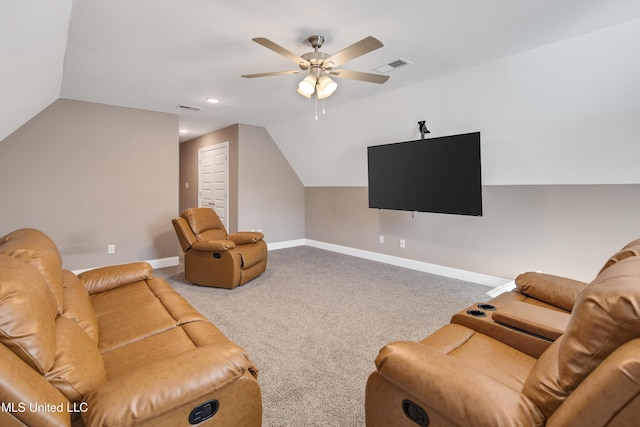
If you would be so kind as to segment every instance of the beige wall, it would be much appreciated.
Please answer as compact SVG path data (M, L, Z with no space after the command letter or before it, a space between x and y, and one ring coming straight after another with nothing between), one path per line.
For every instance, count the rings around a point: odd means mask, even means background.
M66 269L80 269L139 260L153 260L177 256L176 238L170 222L178 206L178 117L174 115L84 102L59 99L9 136L0 142L0 236L18 228L33 227L44 230L58 244ZM106 247L110 244L116 245L116 253L108 256Z
M266 130L261 127L239 124L184 142L180 144L180 211L197 205L198 201L197 189L198 171L197 161L199 148L229 141L229 178L230 182L229 203L229 232L261 229L264 233L266 242L273 243L304 238L304 187ZM184 184L189 182L189 189Z
M510 279L525 270L540 270L586 280L591 280L606 258L627 242L640 236L640 185L554 185L484 186L484 217L471 217L435 214L402 212L368 209L366 187L304 187L265 128L239 124L178 145L178 119L175 115L68 100L58 100L0 143L0 236L20 227L38 227L50 235L59 246L66 268L79 269L131 261L174 257L179 247L169 220L181 210L197 203L197 148L229 140L230 147L231 203L234 214L232 229L262 229L270 243L306 238ZM106 255L108 244L116 244L116 255ZM406 239L406 249L399 249L398 240ZM378 241L380 234L386 236L383 246Z
M591 281L608 257L630 241L640 237L640 185L559 185L555 186L484 186L483 191L484 216L476 217L423 213L414 213L397 211L369 209L367 187L306 187L306 238L314 240L406 258L509 279L524 271L541 271ZM399 248L399 239L406 239L406 249ZM379 244L379 235L384 235L385 243Z
M267 243L273 243L304 238L304 209L305 191L301 182L265 128L240 124L239 151L240 156L239 173L239 229L244 230L260 229L264 232Z

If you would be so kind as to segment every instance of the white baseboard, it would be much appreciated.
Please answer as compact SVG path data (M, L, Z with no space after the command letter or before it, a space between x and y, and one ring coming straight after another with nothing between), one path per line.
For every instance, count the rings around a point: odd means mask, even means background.
M162 268L175 266L179 264L179 256L171 257L142 261L144 262L148 262L154 269L158 268ZM93 268L88 268L77 270L72 270L73 273L77 275L83 272L91 270L95 268L99 268L98 266Z
M343 246L309 239L305 239L305 245L357 257L415 270L457 279L479 284L495 288L503 286L511 280L483 274L435 264L369 251Z
M275 250L287 248L300 246L304 246L306 243L306 239L295 239L297 240L293 240L271 243L267 242L267 246L268 250Z
M388 264L410 269L475 283L494 288L486 293L491 296L495 296L503 292L513 289L514 285L512 280L459 269L375 252L308 239L297 239L281 242L267 243L268 251L301 246L308 246ZM146 261L155 269L175 266L179 264L179 256L156 259ZM91 269L74 270L73 273L77 274Z
M498 286L490 291L486 293L493 298L505 292L508 292L516 288L515 282L516 281L512 280L507 283L501 286Z
M179 256L173 256L175 257L170 257L158 259L151 260L145 261L148 262L154 269L158 268L161 268L177 266L179 264L179 260L180 260Z

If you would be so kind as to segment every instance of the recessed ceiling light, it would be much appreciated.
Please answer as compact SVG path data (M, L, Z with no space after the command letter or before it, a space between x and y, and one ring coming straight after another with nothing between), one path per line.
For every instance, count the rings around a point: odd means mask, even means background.
M179 132L180 134L184 134L188 133L188 130L182 129L180 129Z
M209 98L205 98L208 103L215 104L219 103L219 99L208 97Z

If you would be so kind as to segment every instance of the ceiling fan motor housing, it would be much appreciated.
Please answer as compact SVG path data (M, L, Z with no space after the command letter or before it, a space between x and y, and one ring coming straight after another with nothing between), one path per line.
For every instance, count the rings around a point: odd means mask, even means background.
M315 51L316 52L311 52L301 55L302 58L308 61L307 63L300 63L299 65L301 69L306 71L307 69L317 67L323 68L329 70L333 67L333 64L330 62L325 63L324 60L330 56L329 54L323 52Z
M308 41L314 49L316 49L321 48L325 40L324 36L318 35L313 35L308 38Z

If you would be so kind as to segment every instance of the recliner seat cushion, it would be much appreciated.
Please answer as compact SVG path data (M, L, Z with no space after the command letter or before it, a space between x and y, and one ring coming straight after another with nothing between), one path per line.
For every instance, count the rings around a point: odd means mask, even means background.
M530 371L535 363L535 359L492 338L460 325L454 324L447 324L419 342L448 355L464 365L472 366L476 370L488 376L492 377L516 391L520 391Z
M100 328L100 339L99 348L103 353L175 327L180 322L176 319L177 313L172 313L159 297L166 292L175 293L168 284L158 279L149 279L92 295L91 300L94 307ZM183 313L183 317L189 315L191 320L204 320L203 316L189 306L189 314ZM137 308L133 311L131 307Z
M183 353L205 345L212 344L218 345L231 342L212 323L202 320L180 325L120 347L102 354L108 378L112 380L142 367L146 367L150 364L169 358L179 358ZM212 345L212 349L217 348Z

